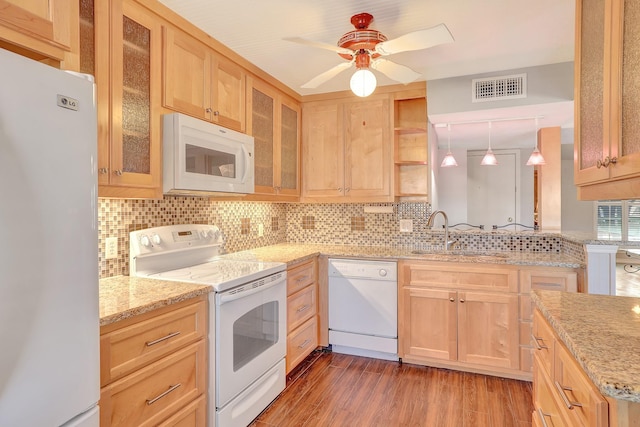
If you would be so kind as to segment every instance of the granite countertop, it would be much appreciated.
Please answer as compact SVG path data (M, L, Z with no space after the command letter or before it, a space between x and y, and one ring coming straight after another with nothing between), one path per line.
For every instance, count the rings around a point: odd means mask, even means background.
M489 254L466 252L466 255L444 254L436 252L423 254L412 253L414 248L407 248L376 246L322 245L300 244L283 243L224 255L225 258L234 259L251 259L265 261L283 262L289 265L311 258L319 254L340 257L351 257L381 259L404 259L438 261L461 262L540 266L576 268L585 267L582 263L567 254L524 252L493 252Z
M201 285L181 282L125 276L117 276L101 279L99 283L99 303L100 327L165 306L212 292L212 287L208 285Z
M640 298L535 290L531 294L536 305L555 330L557 334L602 394L617 399L640 402Z

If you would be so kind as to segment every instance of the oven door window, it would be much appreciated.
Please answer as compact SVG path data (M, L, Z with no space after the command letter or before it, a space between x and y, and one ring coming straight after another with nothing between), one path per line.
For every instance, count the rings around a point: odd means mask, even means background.
M185 168L186 172L208 175L219 176L223 177L236 178L235 163L236 165L236 154L203 147L197 145L185 144Z
M269 348L273 346L277 343L279 338L278 327L278 314L279 306L278 301L269 301L253 309L242 316L235 321L233 327L233 368L234 373L259 356Z

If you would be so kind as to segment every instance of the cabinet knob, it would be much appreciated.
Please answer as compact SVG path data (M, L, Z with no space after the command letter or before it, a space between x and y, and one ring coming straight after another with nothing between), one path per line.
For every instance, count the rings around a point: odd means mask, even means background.
M455 302L455 298L451 297L449 299L450 302Z
M123 174L123 171L119 169L117 170L115 170L114 173L115 175L120 176Z
M337 188L337 191L341 193L342 191L342 187L338 187L340 188Z
M219 116L219 110L218 112L217 110L213 112L214 117L215 116Z
M102 167L104 168L99 168L98 171L100 174L107 174L108 172L108 168L106 168Z
M461 298L459 301L461 302L459 303L464 303L465 301L465 300Z
M349 187L345 189L346 194L347 193L350 192L350 188Z
M207 113L211 113L212 111L212 109L210 108L206 108L205 111Z

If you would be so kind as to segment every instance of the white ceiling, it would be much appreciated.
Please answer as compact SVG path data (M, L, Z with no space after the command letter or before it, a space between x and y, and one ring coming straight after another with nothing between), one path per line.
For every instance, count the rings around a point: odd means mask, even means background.
M260 68L302 95L348 90L352 70L343 72L328 82L314 89L301 89L300 85L345 60L332 51L300 45L282 39L296 37L335 45L340 37L353 29L349 19L356 13L367 12L375 16L370 28L378 30L392 39L413 31L429 28L442 23L447 24L455 42L417 51L400 53L386 58L413 69L423 76L417 80L428 80L498 71L571 61L574 56L574 0L370 0L261 0L212 1L208 0L159 0L164 4ZM491 114L515 117L531 114L545 116L548 123L572 122L573 107L564 103L530 107L528 111L495 111ZM443 121L462 121L486 118L487 112L477 111L455 114ZM532 123L509 122L510 131L523 133L533 128ZM397 84L375 70L379 85ZM492 138L500 138L495 124Z

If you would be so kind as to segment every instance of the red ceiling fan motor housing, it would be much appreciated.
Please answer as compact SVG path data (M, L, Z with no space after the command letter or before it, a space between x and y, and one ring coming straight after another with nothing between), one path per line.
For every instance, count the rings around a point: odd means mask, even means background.
M387 37L379 31L368 28L373 19L372 15L368 13L361 13L351 16L351 22L356 29L345 34L339 39L338 44L339 47L353 50L356 57L356 65L359 69L363 66L368 66L369 57L374 58L381 56L373 51L376 45L381 42L387 41ZM339 53L340 56L348 60L352 59L352 55ZM359 55L365 51L371 55ZM360 62L366 62L366 64Z

